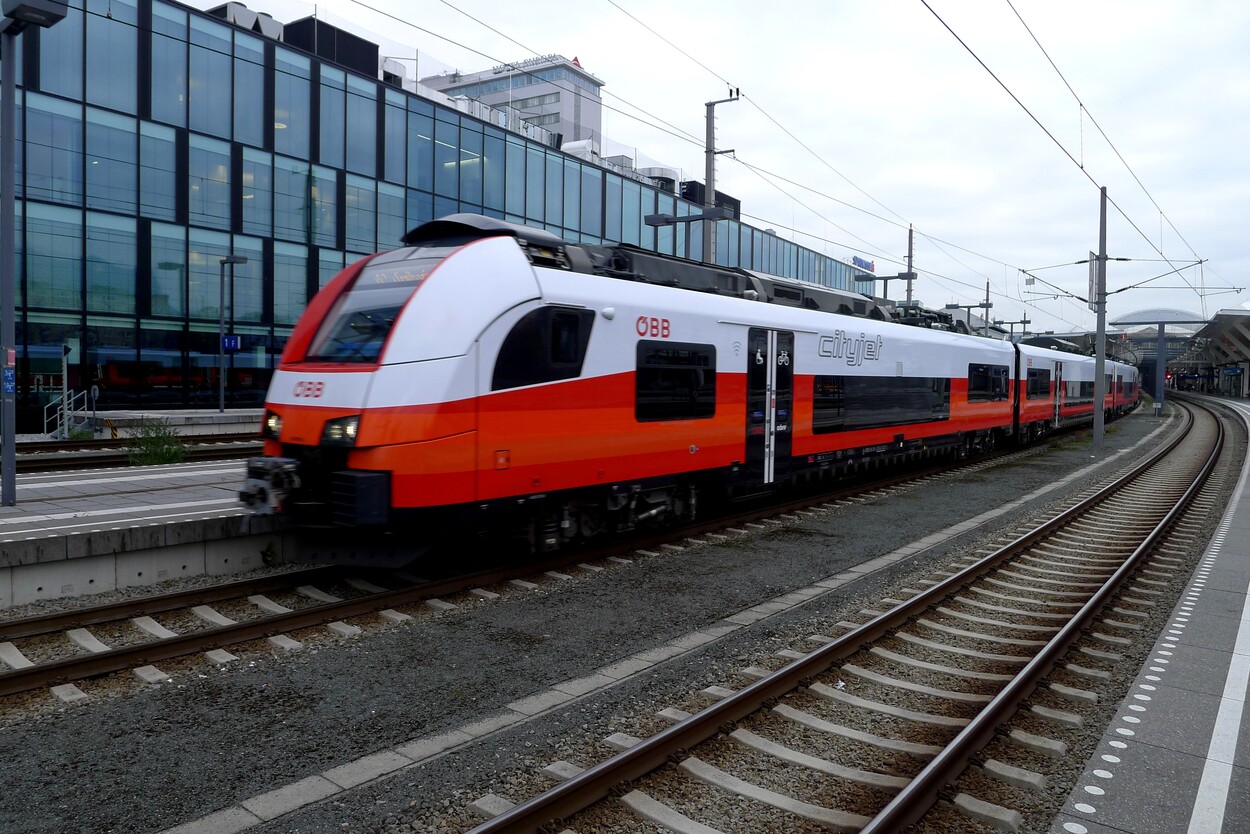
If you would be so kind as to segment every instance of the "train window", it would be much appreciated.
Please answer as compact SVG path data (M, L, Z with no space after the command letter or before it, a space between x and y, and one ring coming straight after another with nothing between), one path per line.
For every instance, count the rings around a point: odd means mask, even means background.
M815 376L813 380L813 434L831 433L844 430L844 391L843 378L839 376Z
M1009 368L1005 366L978 364L969 364L968 369L968 402L1000 401L1008 398L1008 382Z
M636 395L636 420L644 421L679 420L709 418L714 415L716 404L716 351L713 345L642 340L637 344Z
M502 344L493 372L492 391L580 377L594 316L593 311L543 307L527 314L514 326Z
M813 382L813 434L819 434L950 419L950 380L945 378L818 376Z
M1079 399L1083 402L1093 402L1095 396L1094 385L1094 381L1081 381L1080 386Z
M1026 399L1045 399L1051 397L1051 373L1049 369L1027 369Z
M306 357L307 361L358 363L376 363L399 314L420 283L450 250L429 248L427 257L384 260L366 266L348 291L339 298L316 334Z

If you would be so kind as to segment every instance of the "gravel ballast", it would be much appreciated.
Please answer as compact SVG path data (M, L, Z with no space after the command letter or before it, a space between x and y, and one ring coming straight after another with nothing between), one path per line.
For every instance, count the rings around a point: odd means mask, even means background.
M129 672L81 685L93 697L74 705L59 705L46 693L31 694L39 709L4 708L0 715L0 831L154 832L177 826L360 758L497 715L510 704L721 621L726 617L813 584L1053 482L1091 463L1087 433L1056 441L1047 452L905 488L886 498L836 509L729 540L574 572L572 581L538 576L538 589L495 588L501 599L457 598L456 610L419 612L419 619L346 639L319 632L293 634L306 648L290 654L259 643L232 650L241 660L219 667L203 659L160 664L172 681L142 686ZM467 806L491 792L519 802L552 783L540 770L558 759L588 768L613 752L602 740L615 732L646 735L663 725L654 714L665 707L699 709L698 691L706 686L745 686L735 672L783 648L808 651L810 634L838 632L833 624L891 595L913 577L929 576L941 559L969 553L1004 527L1088 489L1097 478L1091 473L977 530L691 650L597 692L579 697L457 749L250 829L257 832L322 832L462 831L479 821ZM1144 411L1108 426L1105 452L1131 447L1161 424Z

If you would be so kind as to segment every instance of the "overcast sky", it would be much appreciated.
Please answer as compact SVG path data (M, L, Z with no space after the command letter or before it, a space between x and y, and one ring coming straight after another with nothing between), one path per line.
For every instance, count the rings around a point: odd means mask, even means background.
M605 155L631 147L642 161L678 168L686 178L703 179L704 104L740 88L742 100L717 106L717 146L737 154L718 157L717 188L739 199L747 222L836 257L873 259L878 276L904 272L908 225L915 227L915 297L931 307L981 302L988 280L993 319L1031 319L1031 331L1093 329L1095 317L1085 304L1088 267L1074 264L1098 248L1099 186L1108 189L1108 255L1133 260L1108 264L1108 321L1147 308L1183 309L1205 318L1250 298L1250 3L1243 0L927 0L764 2L757 0L590 0L501 4L496 0L331 0L314 10L361 33L384 33L383 54L416 55L421 76L451 69L472 72L538 55L560 53L603 80ZM247 6L286 22L314 12L313 6L292 0L248 0ZM902 283L891 281L890 297L903 297ZM1022 268L1041 279L1028 287Z

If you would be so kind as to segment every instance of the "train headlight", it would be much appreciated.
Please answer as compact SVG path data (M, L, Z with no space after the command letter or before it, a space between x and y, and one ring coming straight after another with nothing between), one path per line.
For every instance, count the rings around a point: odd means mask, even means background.
M323 445L342 446L355 446L360 420L360 414L327 421L324 428L321 440Z
M282 427L282 420L281 416L274 412L266 410L261 429L261 436L266 439L279 440Z

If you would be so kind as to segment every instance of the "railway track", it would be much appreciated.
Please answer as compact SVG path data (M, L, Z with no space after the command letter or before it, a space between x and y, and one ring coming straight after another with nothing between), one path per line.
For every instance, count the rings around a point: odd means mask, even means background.
M577 563L593 562L691 537L775 518L842 500L862 501L893 496L910 485L958 473L975 472L1044 452L1041 447L1001 452L955 466L929 465L841 487L835 491L777 503L714 520L589 549L432 580L397 581L405 574L371 573L366 577L349 567L324 567L95 606L0 622L0 671L0 698L49 686L62 698L78 699L75 682L133 669L144 681L160 677L153 663L206 652L213 659L231 646L264 638L283 648L295 647L282 636L301 629L328 625L340 634L351 635L360 630L343 621L376 614L393 623L405 619L395 608L429 602L438 608L441 598L513 581L560 574ZM231 615L227 617L211 606L225 602ZM434 576L442 576L449 571L435 566ZM174 629L168 628L153 619L158 615ZM386 589L376 583L404 586Z
M1015 811L981 796L950 790L972 761L1004 784L1028 783L1032 775L1018 765L977 756L1026 703L1039 725L1062 726L1092 694L1072 681L1100 681L1156 606L1171 603L1162 594L1181 562L1162 553L1174 535L1183 539L1209 508L1210 497L1197 498L1223 450L1223 426L1210 412L1192 410L1185 431L1147 460L1068 510L923 590L908 590L905 600L886 600L885 611L865 611L866 622L839 622L840 636L815 636L821 647L805 655L785 651L783 668L742 670L754 682L741 689L714 687L702 693L716 702L695 714L669 709L660 714L673 725L648 739L613 737L619 754L584 771L562 762L548 768L562 784L519 805L484 803L498 816L472 830L474 834L550 831L632 832L648 826L698 834L723 830L900 832L925 817L940 799L975 820L1012 831ZM1055 753L1044 733L1014 730L1011 742L1036 754ZM1058 667L1067 683L1046 680Z
M35 441L18 444L16 451L16 469L23 473L57 471L126 465L130 462L125 440L98 440ZM218 435L184 435L185 461L203 461L241 458L260 453L263 447L261 440L250 434L233 433Z

